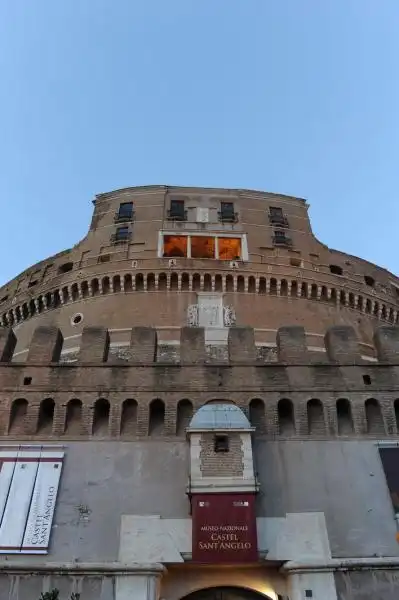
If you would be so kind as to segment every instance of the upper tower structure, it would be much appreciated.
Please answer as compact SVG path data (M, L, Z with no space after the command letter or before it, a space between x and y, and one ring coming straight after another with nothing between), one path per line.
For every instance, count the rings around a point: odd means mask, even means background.
M308 349L314 353L323 352L323 332L333 324L352 325L361 341L361 354L373 361L372 333L378 324L398 323L399 279L389 272L364 260L330 249L316 239L312 232L307 203L302 199L260 191L159 186L146 186L123 189L97 195L89 231L83 240L73 247L32 266L0 289L0 324L19 330L15 360L24 361L33 331L38 325L53 325L61 328L64 338L63 360L75 361L83 326L106 326L110 331L111 352L123 360L131 326L154 326L158 331L158 350L163 360L174 360L179 358L179 328L186 325L203 325L209 357L224 358L229 326L242 325L254 327L258 359L274 361L276 330L287 324L305 326Z

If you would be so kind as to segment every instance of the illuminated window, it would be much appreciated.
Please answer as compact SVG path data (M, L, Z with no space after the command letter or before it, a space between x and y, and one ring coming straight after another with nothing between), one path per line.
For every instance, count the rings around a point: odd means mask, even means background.
M241 257L241 238L218 238L218 251L220 260L239 260Z
M164 244L163 257L187 257L187 236L180 236L164 235Z
M211 237L199 236L191 237L191 258L208 258L215 259L215 238Z

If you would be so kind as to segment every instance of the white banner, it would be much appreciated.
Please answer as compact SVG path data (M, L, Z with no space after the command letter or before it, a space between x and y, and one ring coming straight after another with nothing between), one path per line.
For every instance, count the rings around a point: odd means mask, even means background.
M39 466L27 523L21 551L25 551L41 553L46 553L48 548L57 495L61 472L63 455L61 452L57 461L53 453L51 459L43 458L43 455Z
M50 448L20 446L12 450L0 449L0 554L18 554L22 553L31 554L38 553L47 554L64 453Z

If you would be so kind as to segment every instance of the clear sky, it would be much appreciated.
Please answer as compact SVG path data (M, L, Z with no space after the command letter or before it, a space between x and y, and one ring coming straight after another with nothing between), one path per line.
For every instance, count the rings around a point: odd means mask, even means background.
M0 283L5 282L33 263L74 244L86 233L92 209L91 201L96 193L133 185L165 184L252 188L304 197L310 202L314 233L329 246L366 258L398 273L399 201L399 0L0 0L0 148L1 246Z

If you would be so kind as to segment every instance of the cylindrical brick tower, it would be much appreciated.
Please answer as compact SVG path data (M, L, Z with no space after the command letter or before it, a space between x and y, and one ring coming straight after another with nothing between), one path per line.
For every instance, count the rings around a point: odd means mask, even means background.
M370 600L374 598L397 600L399 575L399 280L387 271L360 259L328 248L313 236L305 200L257 191L150 186L120 190L96 196L89 233L77 245L27 269L0 290L0 600L305 600Z
M359 337L363 356L373 359L372 335L375 327L383 323L398 323L399 279L389 272L366 261L326 247L313 236L308 215L308 205L303 199L249 190L240 190L147 186L120 190L95 196L92 222L86 237L73 247L32 266L0 289L0 317L2 326L12 326L19 336L14 360L23 361L34 329L40 325L57 325L64 335L63 361L75 360L83 325L108 326L111 338L111 354L122 359L131 326L152 325L158 330L159 359L178 360L178 328L188 324L205 326L208 356L223 360L228 328L235 325L253 326L260 360L274 361L276 331L281 325L300 325L305 327L309 349L317 354L323 350L323 337L327 328L334 324L352 325Z

